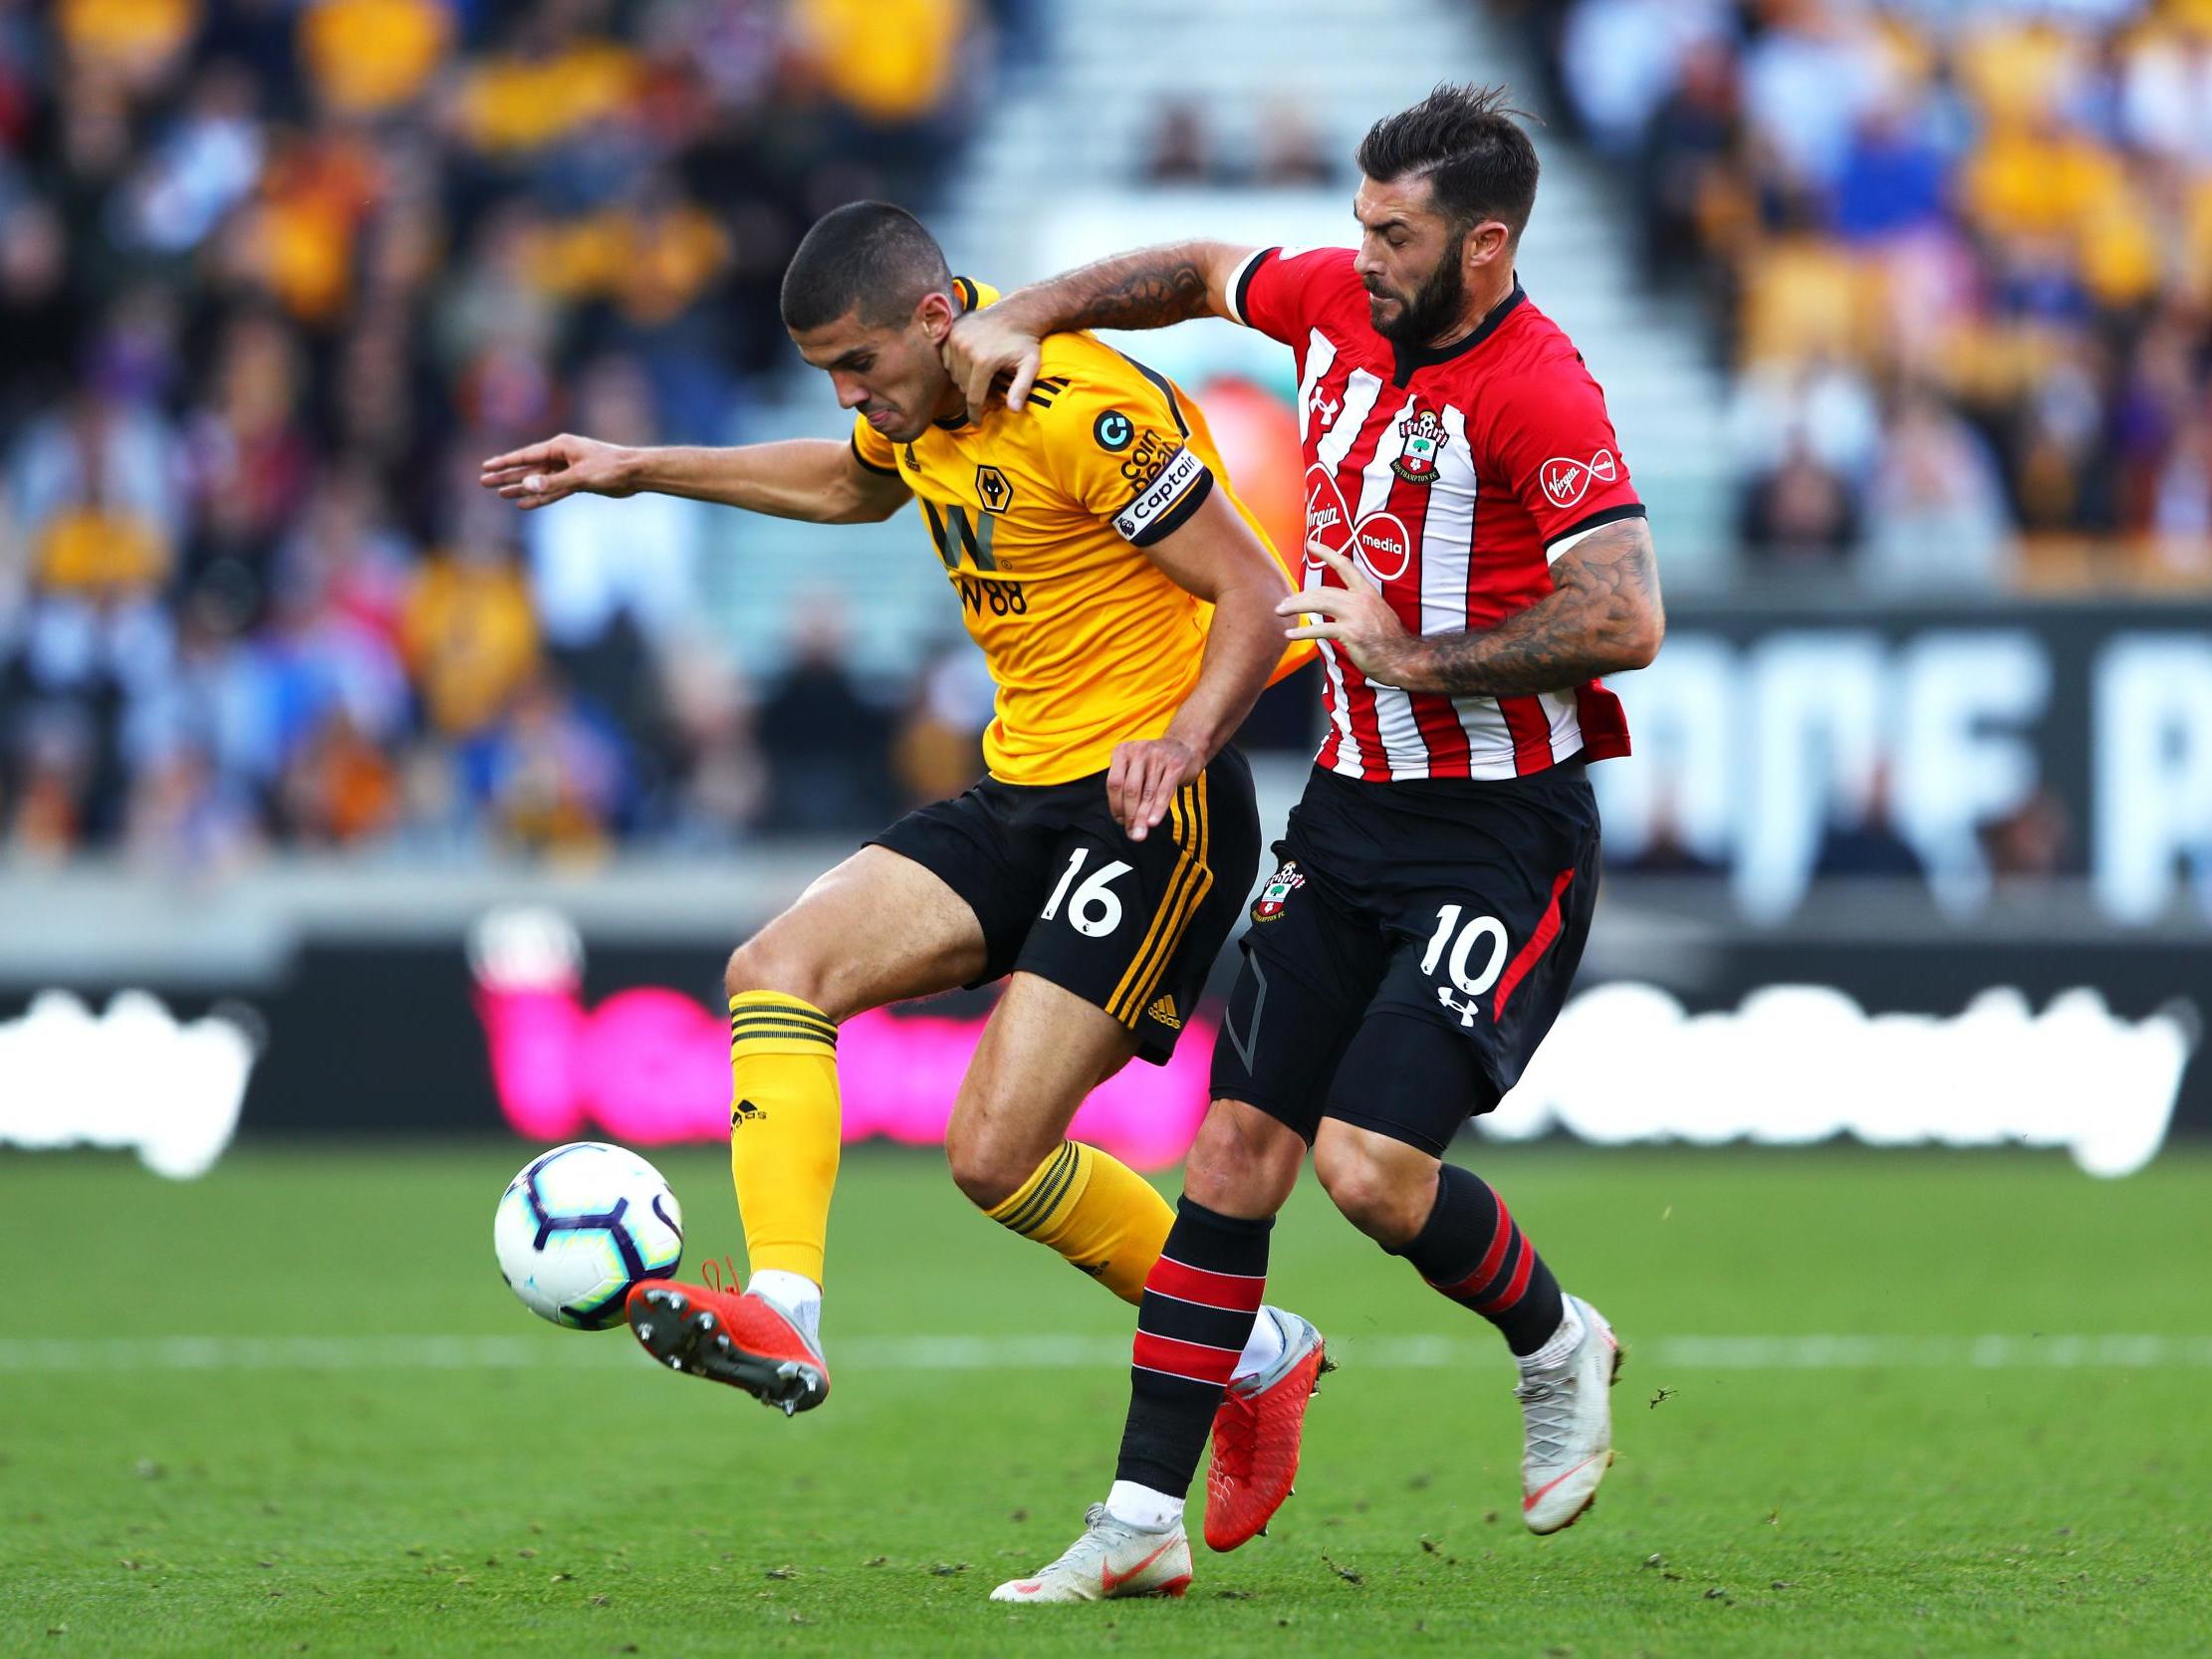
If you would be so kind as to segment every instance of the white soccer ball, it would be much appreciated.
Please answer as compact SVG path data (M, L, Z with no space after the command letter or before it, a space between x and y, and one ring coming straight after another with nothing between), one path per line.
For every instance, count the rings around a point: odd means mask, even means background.
M502 1276L527 1307L546 1319L571 1328L604 1329L621 1321L626 1292L639 1281L670 1277L681 1262L683 1239L680 1207L664 1179L648 1161L617 1145L579 1141L557 1147L533 1159L508 1186L495 1212L494 1243Z

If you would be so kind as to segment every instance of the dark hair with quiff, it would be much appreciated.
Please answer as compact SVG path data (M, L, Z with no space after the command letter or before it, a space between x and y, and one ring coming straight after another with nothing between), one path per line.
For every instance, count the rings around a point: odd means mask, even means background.
M809 332L857 311L864 324L873 327L904 321L927 293L951 294L951 274L937 241L911 213L888 202L864 201L844 205L825 215L809 230L792 257L781 286L780 309L787 330Z
M1487 218L1506 223L1517 242L1533 208L1540 171L1533 143L1515 118L1527 114L1509 106L1506 88L1442 84L1420 103L1375 122L1358 146L1357 161L1366 177L1383 184L1419 176L1429 180L1436 209L1462 231Z

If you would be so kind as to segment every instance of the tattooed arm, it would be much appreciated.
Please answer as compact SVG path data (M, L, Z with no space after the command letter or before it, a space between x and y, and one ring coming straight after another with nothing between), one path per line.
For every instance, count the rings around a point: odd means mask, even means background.
M1332 638L1371 680L1410 691L1493 697L1563 691L1601 675L1643 667L1652 662L1664 633L1664 618L1647 521L1631 518L1600 527L1585 536L1551 565L1555 592L1489 629L1422 637L1408 634L1373 584L1347 558L1310 541L1307 552L1336 572L1346 587L1307 590L1281 601L1279 613L1319 612L1323 619L1292 630L1290 638Z
M1097 328L1153 329L1208 316L1234 317L1227 286L1252 249L1208 241L1189 241L1110 257L1005 295L996 304L958 319L944 347L945 362L973 410L985 407L994 384L1005 377L1008 407L1020 410L1037 373L1041 341L1051 333Z

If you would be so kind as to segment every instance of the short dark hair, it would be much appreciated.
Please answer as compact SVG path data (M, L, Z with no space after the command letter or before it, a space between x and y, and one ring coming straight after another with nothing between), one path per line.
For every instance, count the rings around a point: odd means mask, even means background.
M1540 163L1531 140L1514 118L1527 114L1511 107L1507 88L1441 84L1421 103L1375 122L1360 143L1356 157L1363 174L1378 182L1395 182L1410 175L1428 177L1437 209L1462 231L1489 217L1507 224L1516 242L1528 222L1537 190Z
M782 320L789 331L803 332L823 327L858 309L863 322L873 327L904 319L928 292L951 294L951 276L939 244L912 214L886 201L861 201L840 207L822 217L802 239L784 275L780 301Z

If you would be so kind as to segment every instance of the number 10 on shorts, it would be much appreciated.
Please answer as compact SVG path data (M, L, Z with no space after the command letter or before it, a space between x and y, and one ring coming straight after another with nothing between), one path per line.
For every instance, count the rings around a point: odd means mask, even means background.
M1476 999L1495 984L1505 967L1508 939L1504 924L1496 916L1480 916L1459 926L1464 907L1457 903L1440 906L1436 925L1419 967L1423 975L1434 975L1441 961L1452 984L1436 986L1439 1004L1459 1014L1461 1026L1471 1028L1478 1013ZM1485 938L1489 941L1489 953L1479 972L1472 972L1474 951ZM1453 986L1465 997L1463 1002L1453 996Z
M1064 896L1069 900L1068 920L1081 935L1099 937L1111 933L1122 921L1123 907L1119 896L1110 889L1111 882L1134 867L1121 860L1107 861L1069 892L1092 848L1076 847L1066 868L1041 913L1041 919L1052 920L1058 915Z

